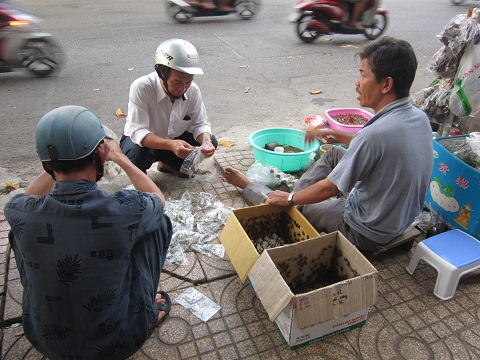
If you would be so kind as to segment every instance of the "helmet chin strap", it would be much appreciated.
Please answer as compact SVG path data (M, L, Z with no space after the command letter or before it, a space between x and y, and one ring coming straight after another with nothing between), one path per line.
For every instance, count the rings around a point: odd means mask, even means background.
M96 180L97 182L103 177L104 173L104 165L101 164L100 158L97 153L93 153L95 154L93 156L96 167Z
M180 96L174 96L170 91L168 88L167 80L165 79L163 79L163 83L166 91L169 96L174 99L178 99L182 98L182 99L184 102L186 98L184 93Z
M155 68L158 75L162 81L164 86L164 88L168 96L174 99L178 99L182 98L183 101L185 101L186 99L185 91L181 96L174 96L170 91L168 87L168 83L167 82L170 70L170 68L163 66L164 70L165 68L166 70L165 74L162 70L162 65L156 65Z
M46 163L42 161L42 165L45 171L51 176L54 181L56 181L56 179L54 173L52 169L46 165Z

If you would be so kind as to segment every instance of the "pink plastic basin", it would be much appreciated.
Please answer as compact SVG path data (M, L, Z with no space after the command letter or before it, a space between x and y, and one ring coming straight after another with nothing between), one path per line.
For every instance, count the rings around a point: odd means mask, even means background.
M335 108L333 109L329 109L325 111L325 117L327 120L329 126L333 129L346 132L351 132L355 133L362 129L363 125L346 125L338 122L333 119L333 116L351 114L357 115L361 115L370 120L374 115L362 109L358 108Z

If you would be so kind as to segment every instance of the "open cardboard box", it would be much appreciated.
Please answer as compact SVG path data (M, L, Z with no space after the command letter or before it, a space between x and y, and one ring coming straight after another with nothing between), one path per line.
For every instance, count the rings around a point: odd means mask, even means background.
M255 246L254 242L266 236L270 236L274 233L288 243L294 243L319 236L319 234L315 229L295 207L283 207L266 204L265 204L233 210L228 219L221 234L220 239L223 244L232 264L239 276L242 282L246 281L249 271L258 259L260 255Z
M327 235L264 251L249 272L249 282L260 299L271 320L275 321L288 345L294 347L312 342L365 324L369 308L376 303L378 274L374 267L355 246L350 243L339 231Z

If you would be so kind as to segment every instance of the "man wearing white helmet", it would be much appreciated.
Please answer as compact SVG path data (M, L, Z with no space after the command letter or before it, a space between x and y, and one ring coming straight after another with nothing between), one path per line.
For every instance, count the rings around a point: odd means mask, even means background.
M160 274L172 236L172 225L164 210L165 197L153 181L133 164L122 152L117 142L107 138L102 124L92 112L80 106L69 105L52 110L41 118L36 128L36 143L37 151L45 171L28 186L24 193L15 195L5 206L4 212L11 229L9 236L10 245L14 252L23 288L22 307L22 323L25 336L38 351L50 359L125 359L136 352L170 312L171 300L167 293L158 289ZM109 194L97 188L97 182L102 176L104 162L108 160L113 161L123 169L137 190L122 190Z
M211 131L211 126L207 119L207 115L199 87L193 81L194 75L203 74L203 70L200 68L198 52L189 41L178 39L171 39L161 43L155 52L155 71L134 81L130 87L127 118L120 144L123 151L135 165L145 172L154 162L158 161L157 169L163 172L170 173L183 177L189 177L179 171L185 158L193 151L195 146L201 146L201 151L205 157L212 157L218 144Z

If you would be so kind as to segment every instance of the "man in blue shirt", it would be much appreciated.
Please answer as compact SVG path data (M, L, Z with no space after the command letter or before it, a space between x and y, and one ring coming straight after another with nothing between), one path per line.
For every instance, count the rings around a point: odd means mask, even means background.
M349 145L348 150L337 146L326 152L297 182L293 192L273 191L253 181L236 169L226 168L224 175L227 182L244 189L243 194L251 203L264 202L284 206L295 205L317 230L329 232L339 230L361 250L369 251L389 242L405 231L422 209L433 166L433 151L431 126L425 113L411 104L409 100L409 91L414 79L417 67L417 59L409 42L388 37L384 37L366 45L358 54L361 60L360 75L355 84L360 106L372 108L376 113L355 136L326 127L320 127L307 133L306 141L333 135L339 142ZM266 201L264 194L268 194Z
M116 142L107 138L101 123L93 113L83 107L69 105L50 111L39 121L36 132L36 147L45 171L34 180L23 194L18 194L7 203L4 210L6 218L10 225L9 241L14 252L23 287L22 320L25 335L37 350L51 359L123 359L135 353L158 325L168 314L171 304L168 294L157 290L161 271L172 234L172 224L164 212L165 197L154 182L125 156ZM104 161L113 161L123 169L137 190L121 190L111 194L99 190L96 182L102 177Z

